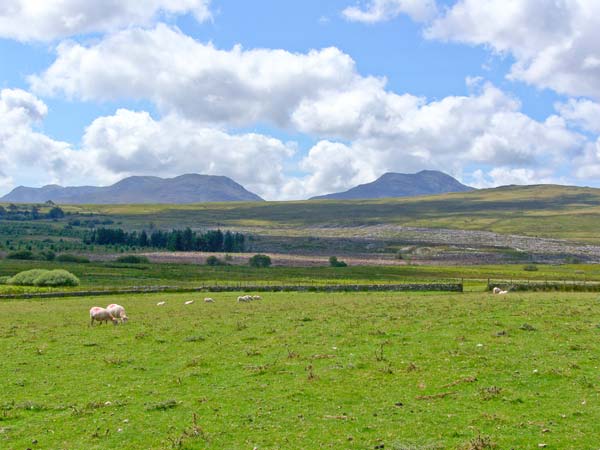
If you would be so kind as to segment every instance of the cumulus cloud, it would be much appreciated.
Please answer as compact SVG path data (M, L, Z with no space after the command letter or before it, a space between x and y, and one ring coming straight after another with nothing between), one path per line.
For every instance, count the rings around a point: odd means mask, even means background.
M576 169L575 174L578 178L585 180L591 180L596 181L600 176L600 137L594 142L589 142L585 147L584 151L579 157L575 159L574 164Z
M490 188L499 186L512 185L547 184L559 183L558 179L551 169L545 168L541 169L521 168L497 167L487 171L478 168L471 176L471 180L470 185L477 188Z
M556 106L557 112L569 122L582 129L594 133L600 133L600 104L587 99L569 99L569 101L565 103L558 103Z
M437 9L435 0L370 0L364 5L360 5L348 7L342 11L343 16L348 20L357 22L374 23L390 20L402 14L406 14L416 21L425 21L435 16Z
M510 54L516 59L508 77L523 81L541 88L548 88L563 94L600 98L600 48L597 44L600 40L600 3L596 0L560 0L556 1L536 0L459 0L431 24L425 34L429 38L461 42L474 45L484 45L499 53Z
M301 197L303 192L311 195L349 187L358 182L366 182L387 171L413 171L425 168L440 169L460 176L469 164L483 164L519 169L542 165L561 166L584 146L584 137L568 128L568 114L551 116L540 122L522 113L519 100L481 79L467 79L470 95L447 97L434 101L408 94L397 94L387 89L385 79L359 74L351 57L335 48L299 53L268 49L244 50L240 46L225 51L197 41L164 24L150 30L133 29L119 32L93 44L66 43L59 46L57 59L43 74L29 78L35 92L92 100L146 99L155 103L163 116L159 121L137 115L116 114L119 123L144 122L143 130L152 130L147 147L137 143L136 157L122 160L127 141L145 133L129 130L116 133L124 141L104 147L119 149L113 158L105 152L105 161L114 170L132 166L135 158L147 164L164 162L169 152L157 153L152 145L166 141L172 148L190 149L192 144L161 136L178 130L180 134L196 136L194 143L199 149L201 140L224 142L223 136L217 139L215 130L265 123L304 133L320 140L297 168L307 174L275 185L279 196ZM279 145L275 162L286 166L284 152ZM244 143L253 142L254 148L268 143L244 135ZM228 163L217 167L231 171L235 155ZM266 181L256 188L259 193L266 193ZM235 153L231 141L222 147ZM96 149L103 146L88 145Z
M74 151L72 147L67 143L54 140L36 130L36 125L47 115L47 106L37 98L29 93L18 89L5 89L0 91L0 185L6 188L13 187L15 182L26 183L56 183L65 179L84 181L93 171L92 161L88 159L88 155Z
M54 140L35 129L47 115L47 105L30 93L16 89L0 90L0 188L6 191L18 184L38 186L46 184L109 184L129 175L150 174L161 176L174 176L192 172L229 176L254 191L271 198L279 198L285 182L283 171L284 162L294 155L295 146L270 137L253 133L233 135L218 129L198 127L196 123L174 116L168 116L156 121L146 112L137 112L121 109L111 116L99 117L86 128L82 141L82 148L76 149L67 143Z
M232 135L218 129L201 127L194 123L176 116L168 116L156 121L146 112L137 112L121 109L111 116L97 118L86 130L83 140L83 150L96 156L99 165L118 178L138 174L153 174L161 176L176 176L186 173L197 173L228 176L239 182L252 191L271 198L279 198L278 190L284 183L283 167L285 160L293 156L295 149L292 145L270 137L253 133Z
M219 50L212 45L198 42L176 29L161 24L151 30L133 29L116 33L97 43L86 46L72 42L59 44L57 60L42 74L30 78L33 91L44 94L62 94L87 100L107 100L125 98L148 98L158 105L163 113L174 113L200 121L233 125L247 125L264 119L279 125L285 125L291 112L302 99L315 96L324 89L342 89L359 79L352 58L335 48L331 48L300 54L268 49L243 50L239 45L230 50Z
M105 0L101 1L77 0L3 0L0 6L0 37L9 38L24 41L48 41L69 36L99 32L107 32L138 25L150 25L158 15L178 15L191 13L200 22L207 20L211 17L209 6L210 0Z

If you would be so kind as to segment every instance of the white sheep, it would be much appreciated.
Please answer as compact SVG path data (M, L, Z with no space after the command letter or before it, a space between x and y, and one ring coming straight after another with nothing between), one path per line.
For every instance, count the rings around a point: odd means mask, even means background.
M125 310L123 306L116 304L110 304L106 308L112 316L120 320L121 323L125 323L128 321L128 317Z
M166 303L165 301L160 301L162 302L159 302L155 305L159 306L162 306L166 304Z
M509 293L509 291L507 290L502 290L498 287L494 287L492 292L496 295L505 295Z
M187 305L190 305L194 303L194 300L188 300L190 301L187 301L183 304Z
M248 302L252 301L252 297L249 295L245 295L243 296L239 296L237 299L238 302Z
M259 295L254 295L253 297L252 295L252 300L260 300L263 298Z
M114 325L118 325L118 321L107 309L100 307L92 307L90 310L90 320L91 318L90 326L93 326L95 320L101 324L105 322L112 321Z
M215 302L214 299L210 298L204 298L204 302L207 303L213 303Z

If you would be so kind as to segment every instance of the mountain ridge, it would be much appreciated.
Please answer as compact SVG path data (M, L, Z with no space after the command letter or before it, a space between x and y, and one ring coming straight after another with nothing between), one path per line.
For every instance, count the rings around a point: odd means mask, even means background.
M25 203L42 203L50 200L56 203L69 204L119 204L138 203L142 204L159 203L185 204L207 202L250 201L264 201L261 197L247 190L230 178L223 176L192 174L186 174L171 178L162 178L154 176L133 176L125 178L109 186L63 186L52 184L37 188L19 186L0 199L2 202Z
M344 200L359 200L389 198L410 197L424 195L432 195L459 192L468 192L476 189L465 185L444 172L432 170L423 170L413 174L387 172L374 181L356 186L346 191L316 196L309 199L312 200L325 200L329 199Z

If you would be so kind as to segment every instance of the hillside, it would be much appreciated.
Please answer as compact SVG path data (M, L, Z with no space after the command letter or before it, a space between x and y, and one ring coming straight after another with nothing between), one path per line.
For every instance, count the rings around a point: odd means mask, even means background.
M2 202L25 203L42 203L50 200L56 203L63 204L143 204L151 203L160 204L181 204L205 202L250 201L263 201L260 197L248 191L242 186L227 177L191 174L169 179L147 176L138 176L126 178L111 186L103 187L84 186L80 187L64 187L56 185L49 185L41 188L19 187L0 199Z
M131 229L141 229L151 223L163 228L182 227L226 227L234 229L249 229L256 233L287 236L363 236L368 232L363 228L392 226L442 228L458 230L491 231L499 233L567 239L586 242L600 242L598 227L600 220L600 189L550 185L512 186L433 196L370 200L335 200L279 202L210 203L190 205L118 205L68 206L69 211L115 218Z
M314 197L311 200L336 199L341 200L364 199L372 199L406 197L425 195L432 195L456 192L466 192L474 190L474 189L461 183L454 178L442 172L429 170L425 170L414 174L387 173L382 176L373 182L357 186L347 191Z

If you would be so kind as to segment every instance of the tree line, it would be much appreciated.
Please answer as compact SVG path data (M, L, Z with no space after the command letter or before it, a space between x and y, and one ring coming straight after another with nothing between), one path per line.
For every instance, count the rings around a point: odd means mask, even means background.
M119 228L96 228L83 240L86 244L109 245L124 245L142 247L149 247L174 251L233 252L245 252L245 236L240 233L233 233L229 231L214 230L198 233L190 229L166 231L154 230L149 234L144 230L140 232L135 231L129 232Z
M24 206L20 207L11 203L10 205L6 207L0 206L0 219L9 220L33 220L56 219L61 219L65 216L65 212L60 207L56 206L51 207L46 213L42 212L40 207L36 205L30 206L32 207Z

